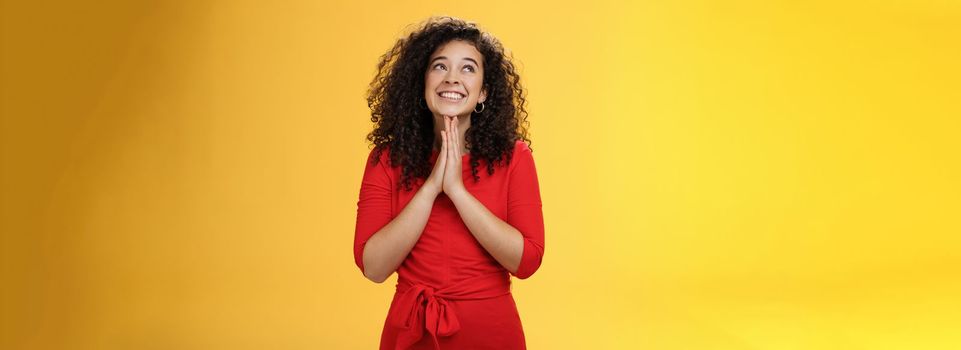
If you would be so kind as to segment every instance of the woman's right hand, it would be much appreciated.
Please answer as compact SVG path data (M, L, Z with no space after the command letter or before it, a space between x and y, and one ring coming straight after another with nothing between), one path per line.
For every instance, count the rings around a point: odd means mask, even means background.
M431 191L435 196L440 194L443 190L443 185L444 171L446 167L447 158L446 154L448 145L447 131L441 131L442 140L442 144L433 168L431 173L424 183L423 187Z

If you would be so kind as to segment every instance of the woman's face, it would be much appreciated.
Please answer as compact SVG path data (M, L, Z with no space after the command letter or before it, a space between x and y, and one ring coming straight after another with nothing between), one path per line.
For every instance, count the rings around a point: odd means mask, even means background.
M425 97L428 107L435 116L455 116L467 117L474 110L476 103L486 101L486 92L483 88L483 59L481 54L473 45L463 41L455 40L447 43L438 48L430 57L427 71L425 77Z

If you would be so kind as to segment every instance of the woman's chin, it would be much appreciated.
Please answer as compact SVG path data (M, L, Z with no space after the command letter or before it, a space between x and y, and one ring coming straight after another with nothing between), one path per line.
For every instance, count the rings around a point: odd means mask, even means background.
M436 114L443 116L457 116L461 115L465 112L461 110L456 108L442 108L437 110Z

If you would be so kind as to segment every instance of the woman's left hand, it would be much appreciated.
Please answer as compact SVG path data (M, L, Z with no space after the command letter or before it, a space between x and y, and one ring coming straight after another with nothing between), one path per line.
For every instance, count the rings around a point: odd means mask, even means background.
M448 142L446 167L444 172L443 187L443 192L449 196L466 190L463 183L462 176L462 156L460 140L459 139L458 120L457 116L445 116L445 128Z

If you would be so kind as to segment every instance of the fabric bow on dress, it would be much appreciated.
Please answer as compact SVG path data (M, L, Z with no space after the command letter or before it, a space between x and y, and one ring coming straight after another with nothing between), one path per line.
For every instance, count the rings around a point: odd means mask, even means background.
M404 330L398 334L395 350L405 350L421 340L425 330L431 336L436 349L440 349L439 337L447 337L456 333L461 326L451 301L485 299L510 294L510 282L509 277L499 273L477 276L445 287L441 289L436 289L428 285L400 279L397 286L398 299L391 306L388 317L388 322L391 326Z

